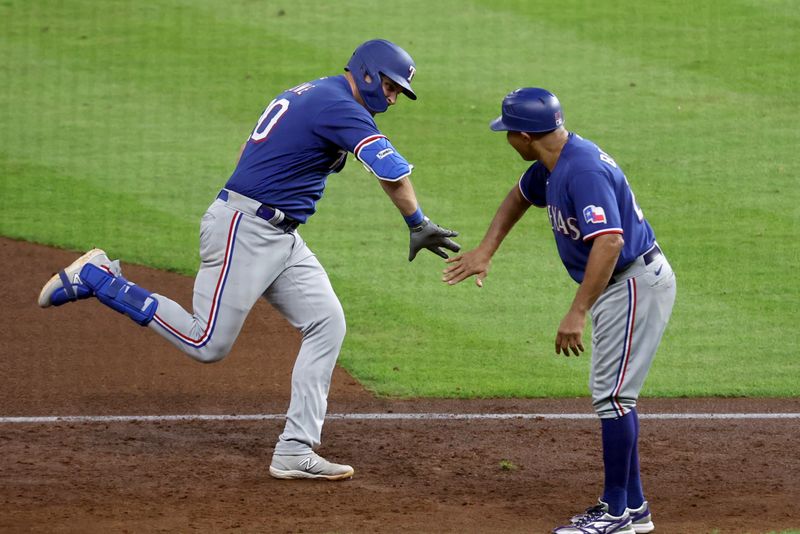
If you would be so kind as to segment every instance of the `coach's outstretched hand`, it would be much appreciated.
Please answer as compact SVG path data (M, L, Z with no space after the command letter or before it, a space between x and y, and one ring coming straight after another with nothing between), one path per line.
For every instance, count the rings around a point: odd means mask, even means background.
M458 236L458 232L441 227L436 224L426 217L420 225L410 228L409 262L413 260L421 249L425 248L443 258L447 259L448 255L440 247L445 248L454 252L458 252L462 247L448 238Z
M473 275L477 275L475 282L478 287L483 287L483 279L487 277L491 261L492 255L487 253L479 247L462 254L446 260L449 265L443 272L443 276L442 281L450 285L454 285L468 278Z

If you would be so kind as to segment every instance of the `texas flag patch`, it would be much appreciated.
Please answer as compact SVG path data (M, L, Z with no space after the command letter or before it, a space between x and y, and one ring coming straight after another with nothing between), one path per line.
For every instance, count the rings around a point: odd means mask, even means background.
M603 208L599 206L590 205L584 208L583 213L586 223L603 223L603 224L607 222L605 213Z

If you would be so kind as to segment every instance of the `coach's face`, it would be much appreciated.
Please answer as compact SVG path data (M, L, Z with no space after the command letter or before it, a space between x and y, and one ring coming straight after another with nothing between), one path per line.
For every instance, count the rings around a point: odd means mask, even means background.
M507 131L507 137L508 143L514 148L525 161L533 161L539 158L532 144L533 139L530 134L523 132Z

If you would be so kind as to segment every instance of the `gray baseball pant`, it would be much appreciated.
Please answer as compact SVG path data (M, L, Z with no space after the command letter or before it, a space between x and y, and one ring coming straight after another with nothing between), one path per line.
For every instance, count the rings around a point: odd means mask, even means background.
M194 359L206 363L218 361L229 353L249 312L259 297L263 297L302 333L302 343L292 373L291 398L285 427L274 452L281 455L303 455L319 445L327 406L327 397L334 368L346 331L343 310L325 271L296 230L285 232L255 214L261 203L230 191L227 201L216 199L202 217L200 235L200 267L195 280L192 314L175 302L161 295L152 294L158 301L157 312L149 327Z
M647 266L641 256L622 272L614 276L615 282L608 286L591 308L592 328L592 359L589 385L595 411L600 418L615 418L623 416L634 408L671 314L676 294L676 282L674 272L663 253Z

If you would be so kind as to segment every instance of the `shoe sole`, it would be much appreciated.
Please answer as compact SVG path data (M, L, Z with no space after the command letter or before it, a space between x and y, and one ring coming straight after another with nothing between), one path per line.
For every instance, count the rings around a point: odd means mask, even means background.
M295 470L280 470L270 466L269 472L272 477L279 479L321 479L334 481L348 479L352 477L354 473L353 469L344 473L333 475L316 474Z
M592 532L600 532L596 527L588 526L584 526L582 527L574 524L569 526L558 527L551 532L555 534L561 534L567 532L574 534L590 532L589 528L593 528ZM613 530L614 534L634 534L635 531L630 524L621 529ZM606 532L605 528L603 531Z
M651 521L645 523L641 523L639 524L633 523L633 527L636 534L647 534L655 530L653 522Z
M43 308L51 306L50 299L52 295L62 284L59 274L58 272L49 279L40 292L38 299L38 305ZM102 249L94 248L83 255L63 270L68 278L70 279L82 269L82 267L88 263L97 256L105 253Z

